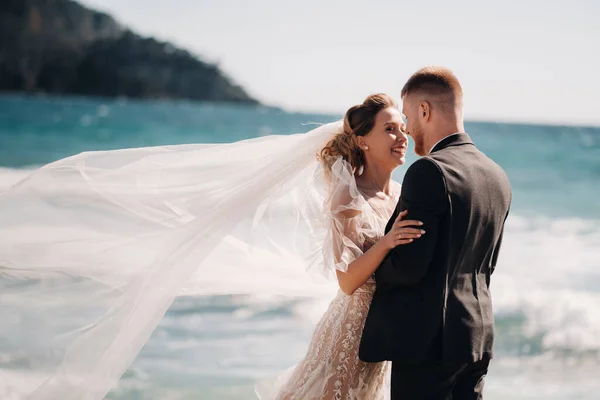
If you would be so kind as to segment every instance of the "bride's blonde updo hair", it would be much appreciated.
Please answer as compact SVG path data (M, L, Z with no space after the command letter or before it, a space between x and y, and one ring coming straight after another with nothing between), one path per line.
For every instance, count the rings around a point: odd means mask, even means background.
M381 93L370 95L364 100L362 104L351 107L346 113L343 126L343 131L330 140L327 144L320 152L318 157L324 168L325 174L329 177L333 163L341 156L351 165L354 171L360 170L365 164L365 156L363 150L359 147L357 137L366 135L372 130L375 122L376 115L382 110L389 107L393 107L397 108L397 104L391 97L386 94Z

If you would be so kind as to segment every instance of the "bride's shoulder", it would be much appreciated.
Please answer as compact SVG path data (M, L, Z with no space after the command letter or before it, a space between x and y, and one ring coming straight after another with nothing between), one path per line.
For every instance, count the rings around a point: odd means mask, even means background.
M365 201L355 185L357 184L351 184L347 185L337 185L334 189L330 199L330 211L336 216L347 218L351 218L361 214Z

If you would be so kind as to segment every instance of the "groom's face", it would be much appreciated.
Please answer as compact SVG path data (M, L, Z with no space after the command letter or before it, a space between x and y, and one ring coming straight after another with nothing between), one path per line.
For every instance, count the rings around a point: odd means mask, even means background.
M406 131L407 135L411 136L414 142L415 149L414 150L417 155L421 156L425 155L424 137L424 133L418 113L418 101L417 101L409 95L402 98L403 103L402 112L406 121Z

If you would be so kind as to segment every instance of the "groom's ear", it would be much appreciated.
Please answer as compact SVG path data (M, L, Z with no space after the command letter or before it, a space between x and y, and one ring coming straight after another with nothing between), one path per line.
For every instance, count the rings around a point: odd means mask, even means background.
M420 104L419 109L420 117L426 121L428 121L430 117L430 112L431 110L429 102L423 100Z

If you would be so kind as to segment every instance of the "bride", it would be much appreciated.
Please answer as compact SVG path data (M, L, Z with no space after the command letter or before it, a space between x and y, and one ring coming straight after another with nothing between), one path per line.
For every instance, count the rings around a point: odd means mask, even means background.
M400 185L391 179L392 171L404 163L408 141L401 116L393 99L383 93L369 96L362 104L350 108L346 113L343 130L327 143L319 154L329 186L326 208L329 212L330 232L325 249L325 263L335 270L340 290L319 322L314 333L305 358L294 368L281 375L273 382L265 382L258 385L256 391L260 399L292 400L296 399L375 400L389 398L389 362L369 363L358 360L358 350L362 331L375 287L372 275L390 250L399 245L408 244L426 232L414 227L422 224L418 221L402 220L407 211L400 214L387 234L381 235L400 197Z
M177 296L228 294L306 295L313 289L318 292L322 275L335 275L342 291L336 296L317 327L305 359L274 382L261 384L256 390L263 399L379 399L385 396L388 365L363 363L356 357L360 336L375 284L371 275L391 248L419 239L418 222L397 220L389 234L381 235L399 197L400 185L390 179L393 170L404 163L407 141L400 113L391 97L379 94L348 110L344 122L329 123L304 134L261 137L228 144L199 144L87 152L45 165L0 195L0 317L3 327L0 331L0 397L38 400L103 399L134 360Z

